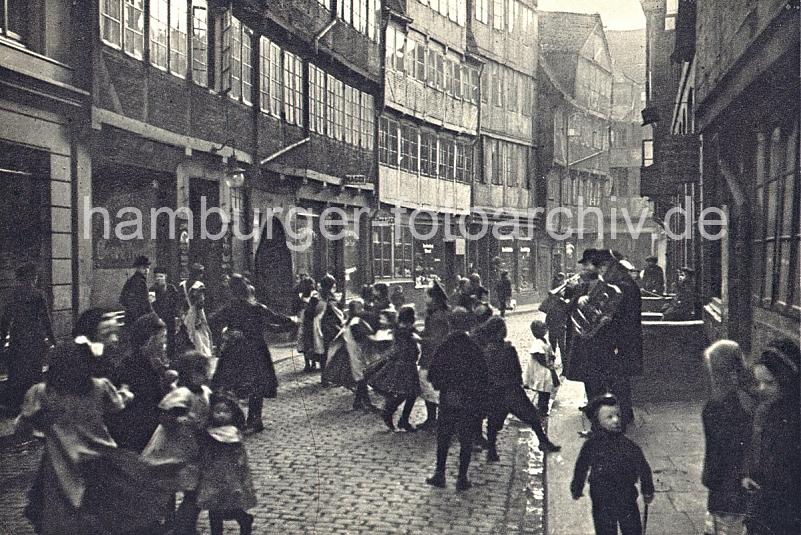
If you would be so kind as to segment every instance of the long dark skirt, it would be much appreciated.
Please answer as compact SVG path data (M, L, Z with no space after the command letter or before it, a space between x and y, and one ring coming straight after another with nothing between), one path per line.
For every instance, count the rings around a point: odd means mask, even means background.
M225 347L219 359L216 371L212 380L212 389L232 392L241 398L257 396L268 398L276 398L278 382L269 349L264 341L243 338Z

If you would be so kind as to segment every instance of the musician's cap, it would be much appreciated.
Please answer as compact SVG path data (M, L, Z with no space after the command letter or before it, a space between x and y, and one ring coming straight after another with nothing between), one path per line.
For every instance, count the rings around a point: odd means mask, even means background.
M616 258L611 250L602 249L595 252L592 262L596 264L601 264L607 262L615 262L619 259Z
M583 251L581 259L578 262L578 264L594 263L594 258L598 250L594 248L588 248Z
M584 409L585 414L591 421L595 419L601 406L614 406L618 405L618 401L616 397L610 393L606 393L591 400Z
M651 263L657 263L658 261L657 257L655 256L650 256L646 257L645 261Z

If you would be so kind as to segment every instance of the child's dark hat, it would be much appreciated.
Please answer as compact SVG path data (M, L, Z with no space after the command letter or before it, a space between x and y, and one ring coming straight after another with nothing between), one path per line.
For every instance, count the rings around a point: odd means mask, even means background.
M618 399L613 395L609 393L596 397L591 400L584 409L585 414L591 421L596 419L599 409L603 406L614 406L618 405Z
M580 264L590 263L594 260L596 253L597 255L598 250L594 248L588 248L583 251L582 256L577 263Z

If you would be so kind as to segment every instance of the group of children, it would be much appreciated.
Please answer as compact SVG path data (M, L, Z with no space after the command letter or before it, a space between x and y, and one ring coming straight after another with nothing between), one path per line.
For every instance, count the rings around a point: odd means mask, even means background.
M72 342L61 346L53 352L45 382L35 385L27 393L16 424L19 434L39 430L45 437L45 451L39 472L30 493L26 513L39 534L82 535L89 533L154 534L194 535L200 510L208 510L213 535L221 535L223 520L238 520L241 535L252 534L253 516L246 511L257 504L243 441L244 416L236 399L223 392L213 392L208 386L208 368L206 356L197 351L184 352L173 361L168 377L174 381L160 403L161 420L141 454L118 448L106 425L107 416L124 410L134 397L125 384L117 387L109 379L93 377L94 361L102 359L105 348L93 335L80 335ZM93 310L83 313L95 317L92 333L103 331L100 324L112 322ZM181 505L175 510L175 498L181 494Z

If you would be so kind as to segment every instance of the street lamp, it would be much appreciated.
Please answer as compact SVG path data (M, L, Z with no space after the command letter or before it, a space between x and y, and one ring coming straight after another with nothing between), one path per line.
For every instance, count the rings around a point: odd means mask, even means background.
M245 179L245 174L246 170L239 166L238 161L235 154L233 154L228 160L225 171L225 183L230 188L240 188L244 185Z

